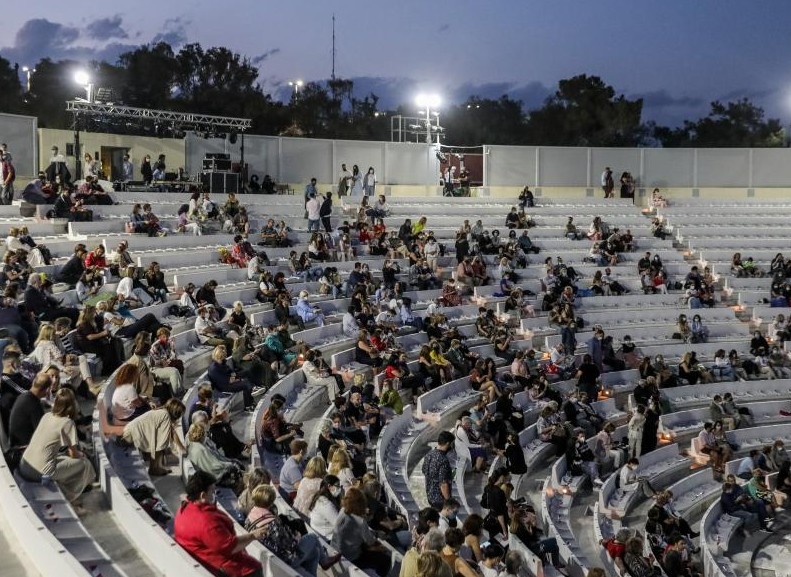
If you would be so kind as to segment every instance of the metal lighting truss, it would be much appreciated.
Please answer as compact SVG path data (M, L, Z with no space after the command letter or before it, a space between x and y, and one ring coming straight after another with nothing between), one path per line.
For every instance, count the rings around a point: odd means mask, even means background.
M218 116L212 115L156 110L110 104L74 100L66 102L66 111L76 115L98 115L147 120L169 123L183 130L204 130L208 129L215 130L219 128L241 132L251 128L251 119Z

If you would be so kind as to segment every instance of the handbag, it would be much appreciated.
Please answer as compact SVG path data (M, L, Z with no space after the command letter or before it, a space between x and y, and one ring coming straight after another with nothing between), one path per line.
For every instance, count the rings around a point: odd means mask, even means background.
M492 511L488 512L483 521L483 527L487 532L490 536L490 538L503 532L499 521L496 516Z

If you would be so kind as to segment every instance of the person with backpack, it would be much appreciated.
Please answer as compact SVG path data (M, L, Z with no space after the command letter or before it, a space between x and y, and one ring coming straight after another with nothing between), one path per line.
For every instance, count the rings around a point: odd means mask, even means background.
M509 525L508 498L501 486L509 482L510 478L508 467L499 467L491 474L484 488L480 503L481 507L489 511L484 519L483 526L489 533L490 537L500 534L507 540L509 533Z
M0 203L9 205L12 203L14 194L14 183L16 176L15 169L12 161L12 157L5 149L5 144L0 149L0 176L2 180L0 183Z

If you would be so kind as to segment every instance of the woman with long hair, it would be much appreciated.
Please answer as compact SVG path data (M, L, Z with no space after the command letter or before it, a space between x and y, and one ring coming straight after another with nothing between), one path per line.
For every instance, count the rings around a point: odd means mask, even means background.
M174 447L183 453L184 449L176 432L186 408L181 401L171 398L161 407L147 412L126 425L123 434L123 440L135 446L149 463L149 475L160 476L167 475L171 471L164 467L165 457Z
M97 312L95 307L91 305L85 305L78 318L76 327L77 333L76 337L77 345L81 352L94 354L102 360L103 374L110 374L121 365L124 359L123 346L119 340L112 337L110 331L97 326Z
M29 481L38 482L47 477L54 481L67 499L78 512L84 511L78 502L79 498L95 479L95 472L90 461L80 449L76 425L74 420L79 412L74 393L69 388L61 388L56 393L51 412L43 416L22 456L19 468L20 475Z
M310 515L310 507L313 502L316 495L320 492L322 481L327 473L327 466L323 456L317 455L309 460L304 470L302 479L297 489L297 493L293 504L294 508L302 514L306 516Z
M367 501L363 492L356 488L351 488L345 493L341 503L341 509L336 522L332 540L332 545L345 557L361 569L372 569L381 577L385 577L391 569L391 562L390 555L381 545L366 521Z

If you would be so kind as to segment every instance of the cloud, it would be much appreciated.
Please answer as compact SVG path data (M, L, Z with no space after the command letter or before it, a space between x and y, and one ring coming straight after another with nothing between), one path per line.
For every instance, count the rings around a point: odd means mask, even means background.
M264 62L273 56L277 55L281 52L281 48L273 48L259 55L252 57L251 61L254 65L259 66Z
M166 19L163 24L163 29L152 38L151 43L155 44L162 42L169 44L173 49L184 45L187 41L187 29L192 21L179 17Z
M46 57L69 51L72 44L79 38L80 32L78 28L57 23L42 18L29 20L23 24L16 34L13 46L0 49L4 57L10 61L20 63L20 65L31 65Z
M654 108L681 107L696 108L707 103L703 98L690 96L674 96L665 89L635 94L629 96L630 99L637 99L642 98L645 107Z
M105 41L113 39L125 39L129 37L128 32L123 27L123 19L120 14L110 17L97 19L87 24L84 29L86 35L94 40Z
M121 54L137 49L144 40L133 43L124 43L117 40L142 37L140 33L131 33L123 27L123 20L120 14L112 17L95 19L80 27L54 22L44 18L27 20L16 33L13 45L0 48L0 54L11 62L29 66L34 65L43 58L50 58L55 61L62 60L71 60L82 62L97 60L116 63ZM151 42L165 41L176 48L186 43L186 30L190 22L180 18L165 20L162 30L153 37Z

